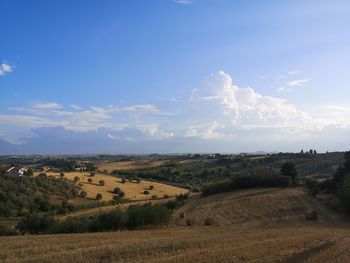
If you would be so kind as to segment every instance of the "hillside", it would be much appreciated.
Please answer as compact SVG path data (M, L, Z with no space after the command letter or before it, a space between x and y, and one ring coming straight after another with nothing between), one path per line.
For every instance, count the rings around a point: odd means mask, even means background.
M125 192L125 198L126 198L132 201L139 200L151 200L153 195L162 198L166 195L173 196L183 193L187 192L188 190L160 183L142 180L138 183L134 181L132 182L127 180L124 184L119 177L102 174L97 173L92 177L89 172L67 172L64 177L70 180L74 180L75 177L79 177L79 185L84 192L85 190L87 194L86 199L95 199L97 193L102 194L102 200L107 201L112 200L114 195L113 191L115 187L119 187L123 191ZM48 175L53 175L59 178L59 173L55 173L49 172ZM103 186L98 183L102 179L105 183ZM143 194L145 190L149 191L148 195ZM89 178L93 180L90 184L88 181ZM153 190L149 190L150 186L153 186Z
M350 227L336 217L331 217L327 211L301 189L255 189L228 193L202 198L196 196L191 198L183 207L174 214L175 220L169 227L145 230L89 234L4 237L0 238L1 251L0 257L7 262L139 262L280 262L325 262L346 262L349 256ZM303 212L309 209L317 210L320 217L319 221L305 221ZM187 218L194 218L198 222L193 226L184 226L182 221L178 219L180 212L185 212ZM216 221L214 226L204 226L202 220L208 216L213 217Z
M147 160L139 160L137 161L129 161L109 162L104 162L100 163L97 165L97 169L101 171L106 171L110 173L114 170L121 170L140 169L151 168L160 166L166 162L166 160L149 161Z

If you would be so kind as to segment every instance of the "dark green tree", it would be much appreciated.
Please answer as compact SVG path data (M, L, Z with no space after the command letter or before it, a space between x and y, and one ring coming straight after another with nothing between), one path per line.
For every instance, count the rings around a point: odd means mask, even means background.
M295 184L295 181L298 174L294 163L289 161L285 162L284 162L280 170L281 174L287 176L291 177L293 184Z

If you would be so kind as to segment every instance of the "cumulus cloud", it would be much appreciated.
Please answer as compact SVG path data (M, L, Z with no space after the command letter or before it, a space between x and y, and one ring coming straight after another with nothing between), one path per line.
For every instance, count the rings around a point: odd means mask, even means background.
M0 76L3 76L13 71L13 66L10 65L5 63L1 63L3 64L0 64Z
M177 151L216 151L285 150L312 147L309 143L323 142L332 138L334 145L342 145L339 141L350 140L345 136L350 130L350 107L325 106L306 112L299 109L287 100L262 94L252 87L240 87L234 83L230 75L223 71L219 71L205 79L204 83L192 91L187 100L173 101L164 108L151 104L141 104L122 106L115 105L82 107L74 104L66 106L56 102L39 103L31 106L10 109L10 113L0 114L0 124L3 128L2 133L3 138L18 134L30 137L30 131L45 127L46 137L58 126L66 131L61 136L68 136L70 131L74 133L75 138L79 138L78 134L89 134L88 138L94 145L94 134L99 136L97 140L103 140L108 146L108 141L127 144L132 143L142 148L147 144L153 152L159 149L169 149L168 152ZM306 85L304 80L298 80L290 83L291 87ZM34 136L42 136L37 131Z

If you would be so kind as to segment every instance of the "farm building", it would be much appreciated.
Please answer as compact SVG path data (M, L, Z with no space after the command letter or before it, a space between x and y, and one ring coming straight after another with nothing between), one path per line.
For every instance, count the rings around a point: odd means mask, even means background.
M22 167L12 167L6 171L7 174L13 176L19 176L19 177L24 175L24 173L28 171L28 168L24 167L20 168Z

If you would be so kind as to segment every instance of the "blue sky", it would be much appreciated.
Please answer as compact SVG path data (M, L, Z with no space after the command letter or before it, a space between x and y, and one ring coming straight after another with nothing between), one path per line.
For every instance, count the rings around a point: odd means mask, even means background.
M350 141L347 135L350 130L349 80L350 46L350 3L346 1L282 1L174 0L130 1L30 1L2 0L0 6L1 25L0 32L0 139L7 148L7 143L16 144L16 152L61 153L93 153L97 152L120 153L177 152L229 152L262 150L271 151L297 151L303 148L317 148L321 150L345 150Z

